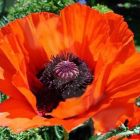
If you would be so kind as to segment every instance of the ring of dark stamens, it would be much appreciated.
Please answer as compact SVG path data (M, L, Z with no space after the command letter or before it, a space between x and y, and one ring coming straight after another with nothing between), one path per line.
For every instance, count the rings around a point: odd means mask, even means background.
M52 58L52 59L38 75L38 78L43 85L43 88L36 93L37 103L38 110L43 114L41 115L45 117L45 114L52 111L55 107L56 108L60 101L64 101L69 98L76 97L83 95L86 88L93 80L93 76L86 63L76 56L70 53L66 54L58 55L57 56ZM70 72L72 72L71 76L66 74ZM64 73L59 73L59 72L63 72Z

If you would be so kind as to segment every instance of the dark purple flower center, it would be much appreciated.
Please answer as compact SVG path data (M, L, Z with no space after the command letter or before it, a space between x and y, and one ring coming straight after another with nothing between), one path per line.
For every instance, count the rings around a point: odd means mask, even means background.
M68 54L57 55L57 56L52 58L52 59L37 76L43 86L41 90L40 90L35 94L37 99L37 105L38 109L44 112L50 112L55 108L56 108L60 101L64 101L69 98L78 97L84 94L84 92L86 88L93 80L93 75L91 71L89 69L86 63L82 60L76 56L72 54L68 53Z

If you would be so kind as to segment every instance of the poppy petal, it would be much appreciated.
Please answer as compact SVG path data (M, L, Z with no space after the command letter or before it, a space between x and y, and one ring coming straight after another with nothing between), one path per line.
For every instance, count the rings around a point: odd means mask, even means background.
M12 98L10 98L6 100L0 104L0 112L9 112L10 114L10 118L20 117L24 117L31 118L36 114L33 109L32 109L30 105L25 99L19 100L15 99L11 97Z
M135 52L134 37L133 33L132 32L128 27L127 23L125 22L123 17L119 15L112 12L107 12L109 13L105 13L104 16L106 19L108 23L109 27L109 32L110 40L114 46L115 46L117 50L121 50L117 52L119 53L114 52L117 54L118 54L117 59L122 62L132 54ZM115 54L113 53L112 53L113 55Z
M45 121L44 122L45 118L42 118L38 116L31 117L33 118L31 119L28 117L24 118L26 117L22 118L19 117L15 118L9 118L9 113L7 112L3 112L5 113L0 113L0 125L3 126L7 126L13 130L11 131L14 131L16 133L22 132L30 128L34 128L36 127L43 126L47 125L48 126L50 125L49 121Z
M94 10L87 6L83 5L81 5L77 3L69 6L63 9L60 13L60 17L62 21L62 27L61 32L62 32L64 37L68 42L70 51L75 53L77 55L82 59L86 61L92 68L93 66L94 58L95 58L99 51L96 51L100 49L106 40L108 35L108 27L105 23L104 17L98 11ZM93 20L93 16L95 20ZM94 54L92 53L93 51L94 53Z
M32 14L24 18L16 20L12 22L5 27L1 29L1 34L3 34L3 36L6 36L8 41L9 41L9 44L11 44L11 48L14 50L18 49L18 51L21 50L24 56L27 63L30 67L30 69L33 72L43 67L41 66L48 61L48 57L46 53L46 47L50 47L46 44L44 47L41 41L40 43L40 39L45 38L42 36L47 35L45 36L46 38L48 33L49 35L51 32L51 30L47 30L49 31L46 33L47 23L48 20L52 18L57 17L53 14L51 14L46 12L42 13L44 12L36 14ZM56 46L57 48L57 45L55 43L52 47L54 48ZM52 24L53 24L57 23L53 20ZM43 40L46 42L47 38L46 40ZM15 29L16 26L16 31ZM55 29L54 30L55 32ZM43 31L45 32L42 32Z
M116 126L117 121L123 116L125 115L129 117L132 117L132 115L134 111L133 105L132 103L128 103L128 100L130 100L126 98L122 98L120 99L116 99L112 101L107 101L110 102L110 105L96 113L93 118L94 118L95 122L96 131L102 132L106 132L110 130L111 129L115 128ZM98 124L96 127L96 123ZM100 125L100 127L97 126ZM105 122L107 123L104 123Z
M131 45L131 43L134 43L133 38L134 36L132 32L128 27L127 23L125 22L123 17L119 15L112 12L107 12L109 13L105 13L104 15L108 22L108 24L110 29L109 30L110 39L113 43L117 43L122 44L118 47L122 47L127 46L127 48L128 50ZM134 47L133 45L133 49L135 49Z
M69 133L71 129L79 125L79 124L84 122L85 120L85 118L72 119L68 120L51 119L47 119L39 116L35 116L31 119L27 117L28 118L22 118L18 117L14 118L9 118L9 113L7 112L3 112L5 113L0 113L0 126L7 126L13 130L11 131L14 131L16 133L22 132L28 129L34 128L36 127L47 126L62 125L62 123L64 127Z
M134 96L137 97L135 94L138 94L140 89L139 80L140 82L140 63L139 65L140 54L138 53L136 53L133 55L124 62L126 63L121 64L117 65L119 64L114 65L115 68L111 70L110 76L107 83L106 89L106 93L112 97L112 98L116 98L120 97L127 96L134 94Z

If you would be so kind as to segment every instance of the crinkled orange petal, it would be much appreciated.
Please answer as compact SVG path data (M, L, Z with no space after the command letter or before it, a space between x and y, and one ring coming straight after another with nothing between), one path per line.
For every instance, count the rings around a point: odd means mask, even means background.
M121 50L117 53L115 52L118 56L118 58L116 58L123 62L125 59L135 52L134 40L134 36L132 32L128 27L127 23L125 22L123 17L119 15L112 12L109 12L105 14L104 15L108 23L109 27L109 32L110 40L114 46L115 46L117 50ZM113 52L112 55L114 55Z
M121 16L112 12L107 12L109 13L105 13L104 15L107 21L109 26L109 30L110 40L115 44L117 43L121 45L117 47L122 47L127 46L127 48L128 50L130 46L131 49L131 43L135 44L134 43L133 36L134 38L134 36L132 32L128 27L127 23L125 21L124 23L124 18ZM135 49L134 47L133 45L133 49Z
M49 59L53 57L51 56L55 56L59 54L63 51L65 51L65 50L68 46L69 45L64 43L65 37L64 39L61 32L59 32L59 28L62 28L58 26L62 23L60 23L60 19L57 17L55 17L50 19L42 21L41 21L36 29L37 31L39 43L43 46L46 52L48 57L49 57Z
M4 77L3 81L4 80L12 81L13 77L17 75L18 75L20 80L19 79L18 82L21 81L19 82L23 85L22 86L28 87L27 78L25 67L25 65L23 55L19 48L15 49L14 49L10 46L14 46L16 48L15 46L17 46L16 43L14 44L8 41L8 39L5 34L5 36L3 37L1 37L0 42L1 42L0 45L0 55L1 59L0 64L4 71ZM10 38L14 43L14 39L12 35L10 35ZM17 96L14 94L12 95L8 95L11 96L15 96L13 95Z
M86 112L86 114L84 114L78 117L79 116L75 117L74 117L67 119L64 120L56 118L48 119L37 116L35 116L31 119L27 118L22 118L16 117L18 118L12 118L12 119L7 116L5 112L5 115L3 114L0 115L0 121L1 119L0 124L2 126L8 126L15 132L20 132L25 130L31 128L42 126L62 125L68 132L72 130L72 129L76 127L80 124L87 120L87 119L91 117L95 114L97 113L96 109L96 107L94 112L93 113L94 108L93 107L92 112L90 111ZM99 112L106 108L107 108L108 104L104 104L101 108L98 109L98 113ZM94 121L95 122L95 126L99 129L97 130L103 130L102 126L101 123L99 128L99 123L97 126L97 121ZM17 123L16 122L20 122L20 121L25 123ZM92 119L94 120L94 118ZM15 126L15 122L16 124Z
M131 118L134 111L133 104L135 103L129 103L129 98L124 98L126 97L119 99L120 100L116 99L115 99L111 101L108 100L110 99L106 99L102 102L106 103L104 102L110 102L110 105L109 105L105 108L99 111L93 116L95 123L95 127L96 131L103 132L109 131L111 129L115 128L116 126L117 121L125 114L129 118L130 116ZM100 123L97 125L96 127L96 123ZM100 127L97 126L100 125ZM123 121L122 123L124 123Z
M32 117L32 119L28 118L23 118L19 117L15 118L9 118L9 113L7 112L3 112L5 113L0 113L0 125L3 126L7 126L11 128L15 133L18 133L28 129L38 127L45 126L62 125L63 125L63 126L68 132L72 130L74 127L78 127L77 126L85 121L85 120L84 116L83 118L79 118L75 119L74 118L67 120L62 120L54 118L50 119L42 118L44 117L36 116Z
M12 129L12 131L16 132L17 133L21 132L30 128L32 128L46 125L49 126L50 124L49 122L45 122L45 120L44 122L45 118L40 118L42 117L36 116L32 117L32 119L29 119L29 117L20 118L16 117L18 118L11 118L7 117L9 116L9 113L5 112L6 113L0 113L0 125L3 126L7 126Z
M50 32L53 33L49 30L46 34L45 29L48 26L44 27L47 21L51 18L57 17L55 15L50 13L44 12L36 14L32 14L22 19L19 19L12 22L5 27L1 29L1 34L5 36L11 45L11 48L16 52L20 52L20 54L24 55L26 62L28 65L30 69L28 69L33 71L31 72L36 72L36 71L41 69L43 64L44 65L47 62L49 53L49 46L46 44L47 45L42 44L45 42L40 42L40 39L45 38L43 37L45 34L46 40L44 40L46 43L47 38L47 33L49 37ZM51 49L53 46L54 50L58 47L57 46L56 44L53 45L52 43ZM52 23L53 24L57 24L54 19ZM46 49L48 46L48 51L46 54ZM54 39L48 38L52 40ZM54 29L53 29L54 31L56 30Z
M36 101L36 99L32 92L28 89L23 87L16 87L21 94L24 95L24 96L28 102L32 107L34 110L35 111L37 112Z
M30 105L26 100L26 99L19 100L11 97L11 98L8 99L1 103L0 104L0 112L9 112L10 114L10 118L20 117L24 117L31 118L35 116L36 114Z
M10 79L6 79L0 80L0 89L2 92L10 97L14 98L18 100L24 100L26 99L28 101L35 111L37 110L36 107L36 101L35 97L30 90L22 85L22 82L20 86L20 83L21 81L15 77L14 77L15 79L13 80L15 80L12 84L12 80L11 82ZM17 82L19 83L17 84L13 83L16 81ZM19 76L18 77L19 79Z
M0 81L1 84L0 85L1 91L8 95L8 96L17 98L24 98L21 93L21 96L20 93L16 91L16 89L18 86L22 87L29 88L29 86L27 80L27 74L24 61L23 55L18 45L14 44L13 45L15 38L14 40L13 35L12 35L8 38L13 42L9 42L7 38L3 38L3 42L1 37L1 49L0 53L1 57L0 65L3 67L4 71L4 79ZM31 99L30 102L34 101L33 99L35 98L32 93L30 93L30 97L32 97L32 101ZM25 93L24 92L25 97L27 97ZM14 46L15 49L11 48ZM14 86L15 83L15 87L11 87ZM12 57L13 59L13 60L11 59ZM16 61L16 62L14 61L15 59ZM16 47L17 45L17 49ZM12 82L13 80L13 83Z
M132 121L133 125L135 125L140 124L140 108L138 107L137 106L134 113L134 117L133 117ZM133 119L135 120L135 123L133 123Z
M127 115L132 118L133 116L134 109L133 108L135 102L135 98L139 95L140 87L140 83L139 85L140 79L140 73L139 71L140 67L139 63L140 55L139 53L136 53L133 55L127 60L122 64L118 64L114 65L114 69L111 70L110 76L105 89L106 97L107 98L111 100L112 98L113 102L111 105L112 105L112 110L110 107L109 110L111 109L113 113L112 114L115 114L115 108L118 109L123 109L121 113L121 111L116 112L116 115L120 115L118 114L122 113L122 115ZM112 117L112 121L111 122L115 124L115 120L114 122ZM113 126L113 124L109 126L109 123L106 124L108 124L108 128L111 126ZM109 113L108 109L105 113ZM113 103L117 104L114 107ZM100 116L104 115L102 114L102 112ZM115 115L111 116L113 117ZM94 116L95 118L97 117L95 116ZM116 121L118 119L117 117ZM131 114L130 112L131 110ZM98 115L97 116L98 118Z
M32 106L35 111L36 111L36 100L34 96L24 83L24 81L20 76L20 74L18 74L18 77L16 74L12 76L14 77L11 79L4 75L3 77L4 78L0 80L0 88L1 92L2 92L12 98L14 98L18 100L24 100L26 99L30 104L31 105L30 108ZM5 74L5 71L2 72Z
M11 44L8 41L6 37L2 36L1 35L0 42L0 57L1 59L0 64L1 66L4 70L4 77L11 79L13 74L17 71L21 72L20 71L20 67L23 62L23 56L21 52L21 55L19 55L20 53L15 52L13 48L12 50Z
M46 55L49 59L52 55L54 55L58 54L61 50L63 50L65 46L63 46L63 38L61 37L61 33L58 32L59 24L59 20L58 16L45 12L41 12L43 13L33 14L32 14L24 18L13 22L10 26L12 30L12 33L16 34L20 44L22 45L22 49L26 50L25 55L30 55L28 56L32 59L30 61L34 63L36 64L34 65L39 65L40 61L42 63L47 60ZM17 26L19 30L20 31L14 31L15 27L16 26ZM22 39L19 38L22 36ZM38 60L35 59L38 58Z
M138 125L139 123L140 125L140 109L137 105L136 107L136 104L134 104L134 110L133 117L131 117L131 120L129 122L129 127L132 128ZM134 102L137 100L133 101ZM138 97L139 97L139 96L138 95Z
M13 97L17 99L21 99L25 97L20 93L19 93L15 87L13 87L13 84L12 86L11 81L7 80L0 80L0 88L1 92L2 92L7 95L11 97Z
M140 88L139 81L140 83L140 66L139 62L140 58L140 53L136 53L129 58L123 63L121 64L117 64L112 67L114 67L111 72L107 83L106 90L106 94L107 94L113 98L117 98L125 96L133 95L134 93L134 97L137 97L136 94L139 94Z
M101 55L104 61L115 63L113 62L117 61L124 62L125 60L135 52L135 48L134 43L133 34L128 27L127 23L125 22L124 21L123 17L119 15L112 12L108 12L110 13L103 14L103 15L106 20L108 27L108 31L107 29L108 35L106 35L106 41L103 42L103 41L97 46L95 46L95 50L93 48L94 44L95 45L94 42L90 44L91 51L93 55L97 52ZM97 55L98 57L100 56L98 55Z
M105 93L105 97L102 103L104 102L108 102L108 100L112 100L111 104L106 109L102 110L96 114L94 116L95 122L99 122L105 130L115 127L115 122L120 119L118 118L124 115L128 116L128 118L133 118L133 114L135 111L133 107L134 106L136 97L139 96L140 86L140 73L139 71L140 67L139 63L140 55L139 53L136 53L126 60L123 64L116 64L112 70L110 74L110 76L106 86ZM112 120L108 120L110 119L106 116L110 116ZM140 117L135 117L138 118ZM105 122L107 123L102 123Z
M73 4L63 9L60 13L60 17L62 21L62 28L60 28L60 32L62 32L65 39L69 44L69 50L77 55L82 59L86 61L91 68L93 68L94 64L94 60L99 53L99 47L103 47L104 42L107 40L108 34L108 26L103 16L98 11L94 10L87 6L78 4ZM92 43L92 47L91 45Z
M9 82L9 85L14 78L12 77L18 77L18 79L19 79L17 83L19 82L21 85L27 88L29 87L27 81L27 77L25 67L24 58L22 53L20 52L22 51L18 51L12 48L12 46L15 44L10 44L10 43L6 37L7 36L0 38L0 56L1 58L0 65L2 68L4 72L4 79L0 81L2 82L2 81L6 84L6 83L8 84ZM6 91L2 91L4 92L10 96L17 97L16 91L14 94L14 92L10 94ZM4 88L1 84L0 86L3 88ZM6 86L8 87L9 86L5 85ZM12 84L11 85L12 87Z

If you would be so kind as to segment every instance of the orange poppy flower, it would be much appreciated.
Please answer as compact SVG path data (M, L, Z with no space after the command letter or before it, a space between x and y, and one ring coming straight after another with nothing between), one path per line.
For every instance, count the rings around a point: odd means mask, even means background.
M1 29L0 34L0 89L3 93L7 94L10 98L0 104L0 126L8 126L16 132L19 132L34 127L56 125L63 125L64 128L69 131L90 117L94 119L96 130L103 131L113 128L118 120L124 115L130 117L134 111L133 106L133 102L138 95L140 90L140 62L139 64L140 54L136 53L133 40L133 34L128 28L122 17L112 12L104 14L99 13L99 12L84 5L76 4L68 6L60 12L60 16L45 12L32 14L21 19L17 19Z

